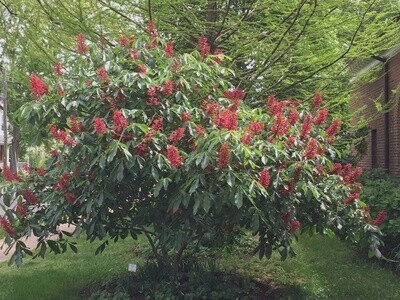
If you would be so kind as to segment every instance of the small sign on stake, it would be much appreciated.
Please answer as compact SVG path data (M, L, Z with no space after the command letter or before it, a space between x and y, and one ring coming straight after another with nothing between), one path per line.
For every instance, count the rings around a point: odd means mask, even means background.
M137 265L135 264L129 264L128 267L128 271L131 272L136 272L137 268Z

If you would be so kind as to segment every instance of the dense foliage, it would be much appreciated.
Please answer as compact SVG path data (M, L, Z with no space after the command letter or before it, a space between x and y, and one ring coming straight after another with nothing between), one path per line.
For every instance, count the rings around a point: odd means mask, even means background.
M293 253L291 242L298 229L323 232L330 228L350 236L361 232L374 251L379 244L374 225L366 223L366 213L358 199L360 190L357 178L361 172L360 168L332 163L338 154L332 145L341 122L330 117L327 109L322 107L322 93L315 93L312 111L307 111L296 99L279 100L261 95L266 104L256 109L247 107L241 100L245 97L245 91L230 86L227 79L233 72L219 64L225 57L221 54L211 55L208 42L204 36L199 38L199 51L176 55L172 41L161 40L153 24L148 23L148 36L141 38L123 36L117 46L97 45L86 41L83 35L78 35L76 54L60 55L54 67L54 75L45 77L34 74L29 77L33 100L19 109L19 119L25 120L43 136L48 136L55 142L46 169L26 167L23 173L16 174L5 168L2 176L9 182L2 189L6 213L1 219L1 225L8 235L5 243L17 245L12 261L20 264L22 252L31 253L18 238L27 235L39 236L39 255L43 256L48 245L55 252L65 251L68 244L75 251L75 246L64 239L53 241L45 239L61 223L76 224L76 234L85 233L88 239L117 239L143 234L147 237L158 265L177 270L184 261L196 253L202 241L207 239L221 245L229 242L243 229L251 230L258 238L256 249L261 257L270 257L273 250L279 251L283 259ZM101 252L107 244L106 240L100 247Z

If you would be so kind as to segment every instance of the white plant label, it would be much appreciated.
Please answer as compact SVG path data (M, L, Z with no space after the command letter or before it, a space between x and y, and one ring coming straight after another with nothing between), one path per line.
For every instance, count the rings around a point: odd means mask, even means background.
M129 264L128 267L128 271L131 272L136 272L137 268L137 265L135 264Z

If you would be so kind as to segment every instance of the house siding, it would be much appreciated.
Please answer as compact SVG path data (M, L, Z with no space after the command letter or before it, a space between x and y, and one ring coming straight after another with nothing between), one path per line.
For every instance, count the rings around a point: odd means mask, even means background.
M360 159L359 166L365 168L371 168L373 161L372 149L374 149L371 144L372 136L371 134L372 130L376 130L376 150L375 157L376 165L385 169L385 113L378 113L376 109L375 100L384 105L384 86L385 82L384 65L385 64L381 63L379 73L376 80L373 82L365 84L358 88L354 94L350 103L350 108L352 112L358 112L356 111L366 105L366 108L360 112L356 113L353 122L358 122L362 117L369 121L368 126L370 130L369 135L367 138L368 146L367 153ZM388 173L397 178L400 178L400 136L400 110L398 101L396 101L388 114L389 122L389 166ZM397 89L400 84L400 52L388 61L389 67L389 97L391 100L398 97L397 93L392 92Z

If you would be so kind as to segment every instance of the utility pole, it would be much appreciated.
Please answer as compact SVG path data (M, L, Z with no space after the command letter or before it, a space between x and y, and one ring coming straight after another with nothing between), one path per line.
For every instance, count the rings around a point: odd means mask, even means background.
M2 94L3 110L3 126L4 144L3 168L5 167L4 166L8 166L8 160L7 162L8 154L8 138L7 117L7 78L6 69L4 65L3 66Z

